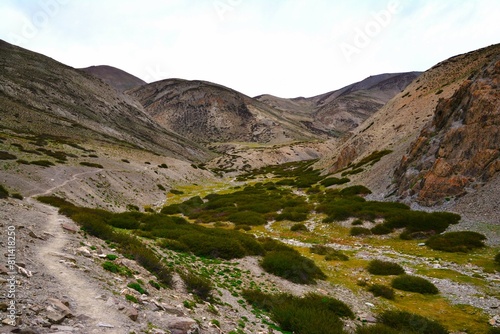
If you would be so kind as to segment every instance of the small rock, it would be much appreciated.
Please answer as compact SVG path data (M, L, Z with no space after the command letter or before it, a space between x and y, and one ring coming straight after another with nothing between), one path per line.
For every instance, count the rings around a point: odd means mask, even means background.
M28 235L33 238L43 240L45 239L35 234L32 230L28 229L29 232Z
M69 223L64 223L60 226L65 230L72 233L77 233L79 229L78 228L77 226Z
M77 249L76 250L76 251L78 255L82 255L86 257L90 257L92 256L90 251L84 246L81 247Z
M70 326L54 325L55 326L51 326L51 330L54 330L64 332L71 332L76 330L75 328Z
M365 305L370 307L374 307L375 305L369 302L365 302Z
M26 328L16 328L11 331L11 333L28 334L38 334L39 332L34 329L28 327Z
M138 317L138 312L136 308L132 307L126 307L124 311L125 315L129 317L132 321L137 321Z
M98 323L97 327L98 325L98 327L107 328L114 328L114 326L110 324L104 323Z

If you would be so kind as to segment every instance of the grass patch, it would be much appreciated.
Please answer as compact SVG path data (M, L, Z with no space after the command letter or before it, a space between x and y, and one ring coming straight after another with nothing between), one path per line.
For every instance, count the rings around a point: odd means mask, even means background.
M18 157L8 152L4 151L0 151L0 160L16 160L17 158Z
M186 273L181 273L181 277L186 285L187 290L194 295L195 295L203 300L208 300L210 296L213 289L212 283L209 279L195 274L191 272Z
M420 277L408 275L402 275L393 279L391 284L393 288L400 290L419 293L424 294L438 294L439 292L438 288L432 283L426 279Z
M29 163L32 165L36 165L44 167L56 166L55 165L53 162L46 160L36 160Z
M439 235L434 236L427 240L426 245L432 249L437 250L448 252L456 252L467 253L471 251L476 249L486 247L483 241L487 238L482 234L476 232L466 231L460 231L458 232L450 232Z

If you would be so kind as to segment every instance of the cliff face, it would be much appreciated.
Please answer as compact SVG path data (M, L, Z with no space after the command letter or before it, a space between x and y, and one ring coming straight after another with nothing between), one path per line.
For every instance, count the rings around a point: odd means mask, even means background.
M403 156L401 163L395 172L395 180L398 185L398 194L402 197L415 196L419 203L428 206L438 204L447 199L464 195L468 188L477 188L494 177L500 170L500 55L491 56L491 61L476 74L470 76L450 98L440 100L437 105L433 119L421 132L417 140L411 145L407 155Z

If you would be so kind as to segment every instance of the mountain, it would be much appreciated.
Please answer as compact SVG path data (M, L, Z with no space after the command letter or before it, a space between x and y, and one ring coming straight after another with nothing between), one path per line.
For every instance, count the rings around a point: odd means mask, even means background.
M192 81L177 79L167 79L142 86L127 92L141 103L146 111L153 119L166 128L199 143L234 142L284 143L296 141L314 139L317 137L300 123L282 116L280 112L261 102L236 91L220 85L204 81Z
M415 197L420 204L432 205L469 192L469 187L476 187L471 196L487 181L497 179L499 142L498 129L498 62L500 55L500 45L493 45L482 49L453 57L438 64L425 72L354 131L352 135L318 164L331 173L337 173L342 170L349 172L351 166L356 166L364 158L377 151L388 150L389 154L372 166L365 166L350 177L355 181L365 183L374 193L373 197L382 198L390 196L409 201Z
M395 172L395 177L398 193L401 197L415 196L416 200L425 205L435 205L446 199L462 196L495 178L500 169L500 89L500 53L492 54L487 59L485 66L465 80L450 98L439 99L432 119L421 131L418 138L413 142Z
M92 141L111 142L123 146L143 149L186 160L204 160L210 156L206 150L192 142L159 126L145 113L141 105L129 97L117 91L100 80L86 73L67 66L45 56L12 45L0 40L0 90L1 128L23 133L30 133L38 135L47 134L73 139L78 142Z
M255 98L272 107L295 116L311 129L326 133L340 135L354 129L378 110L421 74L421 72L409 72L407 73L381 74L369 77L361 81L331 92L308 98L303 97L288 99L280 98L270 95L260 95Z
M120 69L110 66L104 65L100 65L79 69L98 78L116 89L121 92L146 84L146 82L141 79L126 72Z

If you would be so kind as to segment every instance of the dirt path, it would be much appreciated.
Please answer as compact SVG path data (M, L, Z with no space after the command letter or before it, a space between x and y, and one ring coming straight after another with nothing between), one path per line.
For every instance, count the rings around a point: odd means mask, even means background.
M98 333L121 334L127 332L123 326L126 317L113 308L106 305L106 301L101 299L96 299L103 291L97 290L98 285L90 280L87 275L82 275L80 269L67 267L65 264L60 262L61 256L65 254L72 256L72 254L66 254L65 249L72 240L73 236L67 233L62 229L61 224L70 219L59 214L57 208L52 207L41 203L34 199L35 196L47 195L86 174L97 173L101 170L76 174L61 184L53 187L40 194L34 195L27 199L29 203L47 215L46 224L43 228L51 237L39 247L37 254L39 263L42 265L47 275L53 276L59 284L62 293L68 296L72 302L70 308L75 316L85 316L89 318L83 322L88 326L82 329L82 333Z

